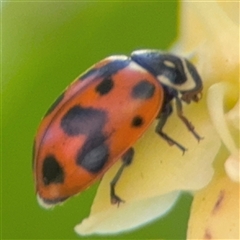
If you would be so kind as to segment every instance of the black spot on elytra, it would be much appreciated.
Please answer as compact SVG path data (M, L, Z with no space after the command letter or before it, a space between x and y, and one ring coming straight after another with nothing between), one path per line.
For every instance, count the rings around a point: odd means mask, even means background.
M72 136L76 136L80 134L89 135L93 135L96 133L94 132L99 132L104 126L106 122L106 113L103 111L92 108L86 108L79 106L74 106L64 115L61 121L61 126L63 130L67 135Z
M78 152L76 160L77 164L85 169L90 172L95 173L99 172L103 167L108 160L109 154L109 150L107 144L105 143L106 137L100 132L91 138L91 137L88 138L82 148L80 148L79 152Z
M63 183L64 181L64 173L63 169L59 164L56 158L52 155L50 155L45 158L43 162L42 173L43 177L43 181L45 185L48 185L52 183Z
M48 110L45 115L46 116L52 112L58 105L62 100L63 100L64 96L65 93L63 92L54 102Z
M155 91L155 86L153 84L146 80L142 80L134 86L131 93L131 96L136 99L148 99L152 97Z
M88 71L82 75L80 76L79 80L82 81L94 75L95 75L98 77L107 78L112 75L117 73L120 70L124 68L129 65L130 61L130 59L116 59L118 60L114 60L99 68L92 68Z
M97 91L100 95L104 95L109 93L112 89L114 85L114 83L112 79L110 78L106 78L102 80L96 87L96 93Z
M144 122L142 117L140 116L136 116L132 119L131 126L136 127L141 127Z

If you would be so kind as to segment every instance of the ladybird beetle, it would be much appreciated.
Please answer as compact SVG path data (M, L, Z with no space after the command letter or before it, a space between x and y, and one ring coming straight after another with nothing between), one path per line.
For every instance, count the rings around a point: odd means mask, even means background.
M46 208L53 206L84 190L103 176L106 171L119 159L122 158L123 164L110 184L110 195L112 204L119 204L123 200L115 194L115 186L124 168L130 164L134 156L133 144L140 138L154 120L159 119L155 132L171 145L175 145L184 152L185 148L162 131L165 124L172 111L172 100L175 99L177 115L199 141L200 137L195 131L190 122L182 114L182 102L190 103L191 101L198 102L201 96L202 86L202 81L195 67L186 59L156 50L139 50L133 52L130 57L121 55L106 58L91 67L72 83L51 106L42 120L35 138L33 150L34 174L37 196L39 204Z

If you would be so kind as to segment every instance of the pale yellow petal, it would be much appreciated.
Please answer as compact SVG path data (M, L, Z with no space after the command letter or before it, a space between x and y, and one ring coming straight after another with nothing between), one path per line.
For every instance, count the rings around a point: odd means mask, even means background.
M240 9L240 5L238 1L223 1L220 0L216 1L220 8L221 7L222 9L226 14L234 23L235 24L239 25L240 21L239 15Z
M232 109L226 114L226 118L229 123L235 128L239 131L240 129L240 102L238 99L238 101Z
M203 239L239 239L239 184L232 182L226 175L222 174L215 177L211 184L203 190L195 194L194 201L192 205L191 212L191 216L189 221L188 234L187 232L188 239L196 239L194 240Z
M229 156L226 161L224 165L225 169L225 170L227 174L230 178L232 181L240 183L240 150L238 150L238 153L235 153Z
M228 108L235 105L235 104L238 100L239 96L239 92L235 85L228 83L224 82L220 82L211 86L208 91L208 107L210 115L212 122L220 137L223 142L228 149L232 154L236 152L237 152L237 147L229 129L227 121L225 117L224 108Z
M153 220L162 215L166 213L173 205L176 201L178 197L179 193L177 192L173 192L163 196L159 196L147 199L140 201L131 202L127 204L122 204L118 207L114 206L109 207L106 211L103 211L91 216L75 227L75 231L80 235L99 234L107 234L118 233L124 230L131 230Z
M200 2L194 1L184 1L182 4L180 35L177 45L173 48L176 53L183 54L188 57L190 57L197 62L197 67L204 81L204 87L206 88L215 82L224 81L232 82L238 86L239 82L239 33L240 27L237 21L228 16L231 15L235 19L237 14L239 17L239 2L228 4L223 4L219 1L204 1ZM225 5L227 6L225 10Z
M238 100L239 96L238 88L235 88L233 84L228 83L220 82L222 83L215 84L209 88L208 95L208 107L211 118L214 125L223 143L226 147L230 153L224 165L226 172L232 181L239 182L239 130L234 130L234 132L230 130L229 122L234 124L231 126L239 125L239 108L237 111L236 106L240 105ZM229 111L228 115L224 113L224 109L229 109L233 105L234 107ZM237 101L236 105L234 103Z

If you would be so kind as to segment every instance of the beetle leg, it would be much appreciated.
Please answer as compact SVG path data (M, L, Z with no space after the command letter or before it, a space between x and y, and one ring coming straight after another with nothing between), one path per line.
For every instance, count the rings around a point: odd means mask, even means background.
M178 117L181 119L189 131L193 134L195 138L199 141L203 138L198 135L194 130L194 127L184 115L183 117L182 104L181 100L177 97L175 97L176 101L176 108Z
M130 148L123 154L122 159L122 164L121 166L114 177L110 183L110 189L111 203L113 204L117 204L119 206L120 203L125 201L121 199L121 198L116 195L115 191L115 187L121 176L125 167L131 164L134 154L134 149L132 148Z
M182 149L183 154L187 149L183 146L170 137L162 131L163 128L168 118L172 112L172 107L169 103L166 107L161 113L159 117L159 121L157 125L155 130L168 144L172 146L172 145L176 145L181 151Z

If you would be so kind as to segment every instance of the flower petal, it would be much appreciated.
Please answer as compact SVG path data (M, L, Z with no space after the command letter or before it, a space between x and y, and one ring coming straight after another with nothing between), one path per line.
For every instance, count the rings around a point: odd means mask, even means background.
M228 9L222 8L226 5L216 1L200 2L191 1L185 2L182 3L181 35L177 45L173 48L176 53L191 56L197 59L197 67L204 81L204 87L207 88L212 84L221 81L233 82L234 84L238 84L239 80L239 33L240 27L238 22L229 17L230 14L239 16L239 3L233 3L234 7L230 7L227 3Z
M121 232L123 229L128 230L136 228L136 227L153 220L162 215L166 213L174 204L179 196L179 192L173 192L163 196L159 196L151 198L146 199L142 201L138 201L127 204L122 204L118 207L114 206L109 207L106 211L103 211L91 216L75 227L75 231L80 235L99 234L108 234Z
M239 131L240 129L240 113L239 115L240 107L240 102L238 99L238 101L232 109L226 114L226 118L231 125Z
M215 84L209 88L208 95L208 106L210 115L213 123L222 141L229 151L230 155L226 161L224 166L227 173L231 180L236 181L234 182L239 182L239 163L240 159L239 150L237 144L237 138L239 138L239 131L235 129L235 134L231 133L229 123L230 122L234 128L237 124L239 129L239 108L238 109L235 107L239 107L239 102L238 97L239 99L239 94L237 90L231 84L222 82L222 83ZM234 104L232 103L237 101L237 103L227 114L224 114L224 106L228 108ZM227 98L228 102L223 100Z
M239 184L232 182L225 174L221 174L216 176L209 186L203 190L195 194L194 201L191 210L191 216L189 221L188 234L187 233L188 239L239 239Z
M215 84L210 87L208 91L208 107L211 118L214 125L220 137L225 145L231 153L233 153L237 152L237 147L231 134L224 114L224 107L228 107L229 109L229 100L231 99L231 102L235 102L237 101L239 96L238 89L235 88L235 86L225 82L220 82L222 83ZM228 101L228 102L223 100L227 99ZM231 103L231 106L235 104Z
M236 182L240 182L240 151L238 151L238 153L230 155L226 161L224 165L225 169L225 170L227 174L230 178L232 181Z

